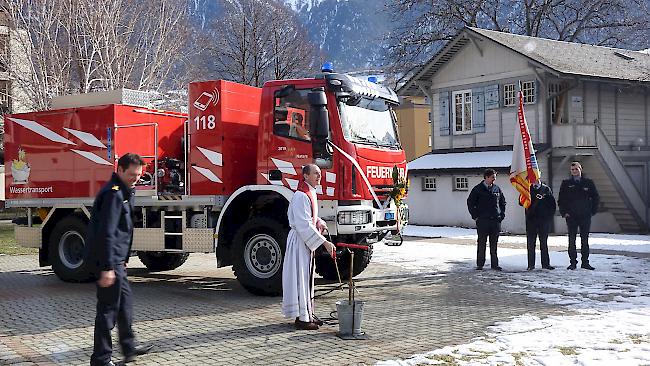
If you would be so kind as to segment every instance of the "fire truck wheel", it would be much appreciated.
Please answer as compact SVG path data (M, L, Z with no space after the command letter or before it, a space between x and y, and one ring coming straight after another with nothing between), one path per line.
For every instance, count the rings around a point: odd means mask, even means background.
M338 280L338 278L335 265L331 257L323 251L321 255L316 256L315 261L316 268L315 269L317 273L327 280ZM354 256L353 277L358 275L363 272L370 262L372 255L373 248L371 245L368 250L353 249L355 254ZM337 256L338 267L342 281L348 280L350 272L350 262L351 256L346 249L339 254Z
M138 257L147 268L149 271L164 271L176 269L180 266L187 260L189 253L177 253L155 252L138 252Z
M273 219L258 217L249 220L238 229L233 241L233 269L238 280L244 288L253 294L267 296L275 296L280 294L282 289L282 266L288 232L288 228Z
M74 216L70 216L63 219L57 223L49 239L49 252L53 270L60 279L67 282L87 282L93 280L93 276L87 268L84 258L85 237L87 229L87 225L81 218Z

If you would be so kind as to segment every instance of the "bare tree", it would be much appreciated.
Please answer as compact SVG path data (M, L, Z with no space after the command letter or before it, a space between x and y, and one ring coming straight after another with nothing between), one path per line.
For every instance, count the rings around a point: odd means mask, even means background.
M394 84L399 84L447 41L454 37L461 28L469 26L566 41L623 47L647 47L647 35L650 30L650 15L647 0L393 0L387 8L403 20L387 37L390 43L387 58L391 66L388 71L394 74Z
M0 4L0 9L8 15L11 25L16 31L14 54L23 55L27 66L9 60L11 80L24 90L30 109L46 109L52 96L77 92L123 88L131 88L141 90L158 90L179 76L174 74L175 66L184 61L184 48L187 38L187 6L182 1L172 0L142 1L136 0L8 0Z
M214 63L214 72L219 77L254 86L260 86L268 79L280 79L302 75L314 67L316 49L308 40L306 32L296 19L296 15L287 7L275 0L243 0L224 4L224 15L213 24L209 33L203 41L207 44L205 53Z

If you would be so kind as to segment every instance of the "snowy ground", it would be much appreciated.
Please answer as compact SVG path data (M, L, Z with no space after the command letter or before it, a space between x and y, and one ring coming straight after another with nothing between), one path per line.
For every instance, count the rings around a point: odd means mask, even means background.
M379 362L380 366L433 364L444 365L502 365L525 366L539 365L552 366L577 365L650 365L650 260L625 256L605 255L591 255L591 264L597 267L595 271L580 270L570 271L565 269L568 264L567 252L551 252L551 263L557 267L554 271L540 270L526 271L526 250L499 248L500 265L505 269L501 273L489 270L477 272L477 276L505 276L508 280L503 283L516 292L524 293L531 297L566 307L567 315L539 318L531 314L500 322L486 330L485 335L465 344L442 348L404 360L391 360ZM376 246L372 261L398 265L414 273L438 271L451 275L460 271L474 271L475 246L453 245L407 241L400 247ZM634 245L634 252L650 246L647 236L599 236L593 244L614 246L617 250ZM472 237L473 230L462 229L410 227L406 234L412 235L416 232L437 238L436 232L450 237L467 236Z
M589 242L592 249L615 250L642 253L650 253L650 235L634 235L591 233ZM476 230L472 229L453 227L443 227L421 226L410 225L405 228L405 235L410 236L435 238L476 239ZM526 237L523 235L511 236L502 235L499 239L499 243L526 244ZM549 246L568 246L568 240L567 235L554 235L549 237L548 242Z

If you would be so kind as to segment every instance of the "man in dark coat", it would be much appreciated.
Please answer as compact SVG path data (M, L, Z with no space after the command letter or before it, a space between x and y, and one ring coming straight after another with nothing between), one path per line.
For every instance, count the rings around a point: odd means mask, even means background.
M555 269L550 263L547 241L550 228L551 221L556 210L556 202L551 189L540 180L530 186L531 205L526 210L526 224L527 240L528 262L528 270L533 270L535 267L535 251L537 236L539 236L542 268L550 270Z
M134 197L133 187L141 176L144 162L138 155L129 153L119 158L117 173L113 173L112 177L101 189L95 199L88 228L88 246L87 257L90 268L97 277L97 312L95 321L93 353L90 362L91 366L115 365L111 362L112 348L111 331L117 322L119 339L126 362L131 362L139 355L147 353L153 346L136 346L132 325L132 295L126 272L126 266L130 253L133 235L133 221L132 217Z
M473 188L467 200L468 209L472 219L476 220L476 225L478 237L477 244L477 270L482 270L485 263L485 257L486 243L489 237L490 246L491 268L500 271L503 269L498 265L497 248L497 244L502 222L505 217L506 202L503 194L499 186L494 183L497 175L496 171L492 169L486 169L484 173L484 180Z
M559 192L558 203L560 213L566 220L568 230L569 242L568 252L570 260L570 265L566 269L575 270L577 265L577 258L576 239L578 228L580 232L581 242L581 251L582 261L581 268L591 270L595 270L589 263L589 250L588 239L591 221L591 217L597 213L599 202L599 195L595 186L592 180L582 176L582 166L578 161L571 163L571 177L563 181Z

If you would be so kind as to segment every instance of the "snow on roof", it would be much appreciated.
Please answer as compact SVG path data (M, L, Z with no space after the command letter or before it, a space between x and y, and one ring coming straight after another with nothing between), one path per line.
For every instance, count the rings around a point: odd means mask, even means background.
M508 151L496 151L474 152L435 154L427 154L408 163L408 170L412 171L416 170L451 169L474 168L502 168L511 166L512 154L512 150Z

